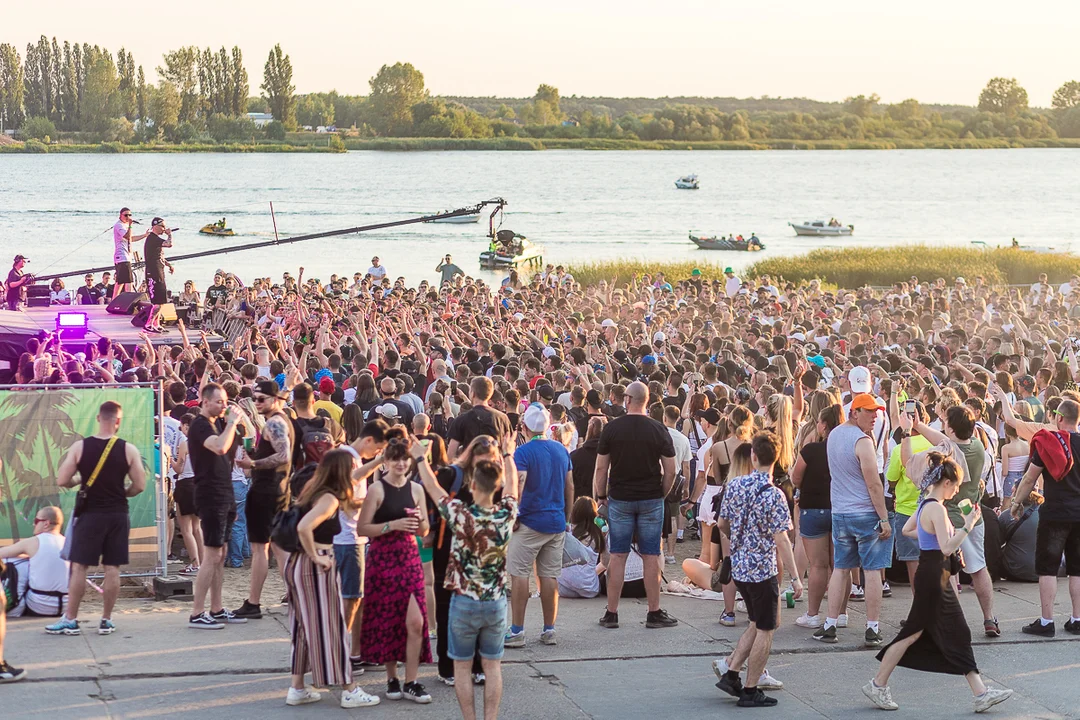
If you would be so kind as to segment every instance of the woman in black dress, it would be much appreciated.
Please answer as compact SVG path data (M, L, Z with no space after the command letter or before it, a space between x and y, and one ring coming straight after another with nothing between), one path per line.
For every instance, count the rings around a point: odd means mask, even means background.
M920 485L923 495L917 511L902 528L905 536L918 538L921 552L913 589L914 597L908 617L896 638L876 655L881 664L876 676L862 688L864 694L880 709L895 710L899 707L892 699L888 683L891 673L899 665L915 670L965 676L974 696L975 711L981 713L1012 696L1013 690L986 687L977 668L971 645L971 632L950 581L950 556L955 553L982 513L977 504L968 512L964 526L955 532L943 504L958 492L964 473L956 462L932 451L928 456L928 466Z

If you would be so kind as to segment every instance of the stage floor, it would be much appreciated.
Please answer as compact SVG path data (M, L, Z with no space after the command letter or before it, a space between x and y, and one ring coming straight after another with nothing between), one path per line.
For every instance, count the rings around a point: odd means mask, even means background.
M0 310L0 334L7 336L17 335L28 338L44 331L54 331L56 327L56 318L59 312L85 312L88 317L88 330L85 340L69 339L72 344L89 341L96 341L101 337L106 337L127 347L142 344L139 334L142 330L131 325L132 315L115 315L107 313L105 305L65 306L28 307L18 311ZM177 327L166 327L167 333L149 335L152 345L182 345L182 338ZM211 346L215 349L223 340L219 335L207 333ZM188 328L188 337L194 345L200 341L199 331Z

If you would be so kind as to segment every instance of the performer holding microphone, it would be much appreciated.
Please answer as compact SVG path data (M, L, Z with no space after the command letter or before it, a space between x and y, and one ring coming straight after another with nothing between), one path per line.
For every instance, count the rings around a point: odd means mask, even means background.
M166 266L171 274L175 268L164 258L163 248L172 248L172 230L165 226L164 220L156 216L152 222L152 227L145 240L145 268L147 284L147 292L152 306L144 330L148 332L157 333L165 332L160 323L160 307L169 301L164 275Z
M144 240L150 233L149 231L133 238L131 234L131 226L133 222L130 209L125 207L120 210L119 220L114 226L114 260L116 275L113 294L110 300L114 299L122 292L127 292L132 290L134 286L132 267L133 256L131 248L131 243Z

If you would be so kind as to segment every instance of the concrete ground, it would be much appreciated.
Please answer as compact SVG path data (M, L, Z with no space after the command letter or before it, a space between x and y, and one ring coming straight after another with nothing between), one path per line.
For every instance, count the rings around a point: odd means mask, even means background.
M123 599L114 616L119 631L104 638L93 633L101 607L87 606L81 614L86 634L78 637L46 636L41 618L10 621L6 652L10 662L29 670L29 680L0 687L0 718L218 718L271 720L278 717L459 718L453 690L435 681L435 666L421 667L421 679L435 699L427 706L384 700L379 707L346 711L337 706L336 689L320 703L296 709L284 706L289 650L286 607L272 605L266 618L218 631L194 632L185 625L190 603ZM501 717L539 719L692 717L737 714L734 701L716 689L710 660L729 651L747 623L742 614L735 629L718 625L721 603L665 595L662 605L681 620L676 629L645 629L645 601L625 600L620 607L621 629L606 630L597 626L605 600L565 600L560 604L558 646L540 645L540 600L530 600L526 629L530 641L524 649L507 650L504 660L505 693ZM995 610L1004 633L1000 639L984 639L976 596L968 589L960 597L976 640L975 656L989 682L1016 690L1014 698L990 711L997 718L1080 718L1080 638L1064 633L1062 614L1069 611L1065 581L1060 582L1058 600L1058 637L1050 641L1023 635L1019 628L1039 614L1036 585L1003 583L995 587ZM812 642L810 632L792 624L806 607L801 602L783 614L768 669L785 684L777 708L756 713L790 718L873 717L879 712L870 706L859 689L878 668L872 652L862 648L863 604L850 605L850 627L835 647ZM927 720L971 713L970 693L963 678L922 674L899 669L892 679L893 694L905 715ZM911 602L908 588L900 586L884 603L881 631L888 641L895 633ZM370 670L359 679L368 692L385 693L385 672ZM238 605L243 595L226 595L227 606Z

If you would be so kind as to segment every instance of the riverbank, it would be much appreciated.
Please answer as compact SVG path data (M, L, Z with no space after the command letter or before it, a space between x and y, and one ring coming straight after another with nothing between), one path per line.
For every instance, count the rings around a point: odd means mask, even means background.
M719 151L811 150L887 150L910 149L942 150L953 149L1080 148L1080 139L1036 139L1014 138L973 139L947 138L916 140L899 139L866 141L844 140L768 140L692 142L667 140L653 141L594 138L552 138L546 139L515 137L471 138L378 138L341 137L332 134L294 133L284 142L264 142L252 144L220 144L206 143L178 144L156 143L126 144L116 142L88 143L44 143L35 140L0 144L0 154L19 153L154 153L269 153L367 151L405 152L446 151L638 150Z

